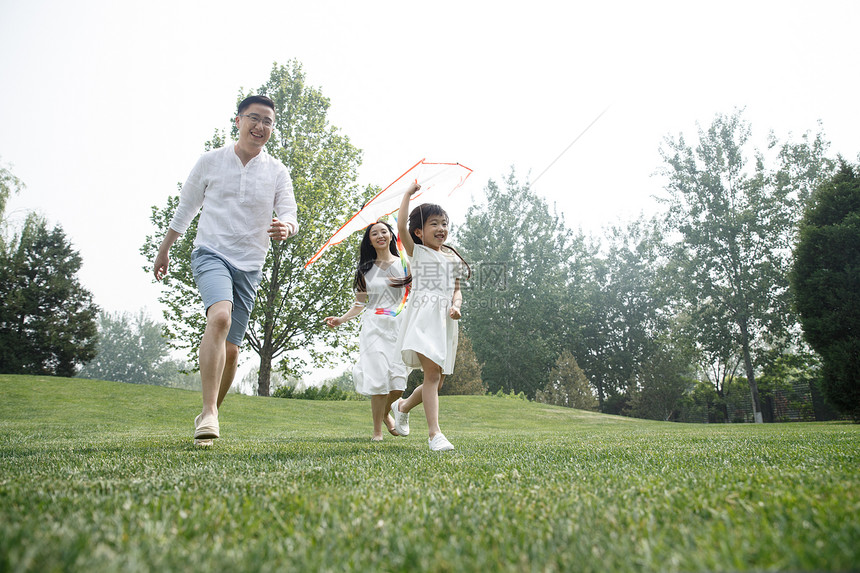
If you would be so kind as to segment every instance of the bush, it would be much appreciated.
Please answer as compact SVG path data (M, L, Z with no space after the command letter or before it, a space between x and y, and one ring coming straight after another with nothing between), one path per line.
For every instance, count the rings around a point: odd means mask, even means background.
M362 396L353 391L347 391L335 385L324 385L319 387L312 386L303 390L298 390L293 386L283 386L276 389L272 396L278 398L286 398L310 400L324 400L333 401L356 400L362 399Z
M676 421L688 423L720 423L725 422L724 408L720 396L709 382L697 381L680 400L678 404L678 415Z
M524 392L520 391L519 393L515 393L513 389L511 390L509 394L505 394L503 390L499 389L495 394L489 393L487 394L500 398L519 399L528 401L528 399Z
M551 371L548 382L543 389L536 392L535 401L542 403L557 405L572 408L594 411L598 410L598 401L586 376L579 366L571 353L565 349L557 359L555 366Z

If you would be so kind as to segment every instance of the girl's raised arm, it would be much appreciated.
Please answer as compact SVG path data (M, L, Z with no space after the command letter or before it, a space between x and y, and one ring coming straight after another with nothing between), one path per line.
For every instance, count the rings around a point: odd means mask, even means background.
M397 220L398 234L405 249L408 256L412 258L414 247L414 242L408 231L409 203L411 196L419 190L420 186L417 182L413 182L404 194L401 203L398 213Z

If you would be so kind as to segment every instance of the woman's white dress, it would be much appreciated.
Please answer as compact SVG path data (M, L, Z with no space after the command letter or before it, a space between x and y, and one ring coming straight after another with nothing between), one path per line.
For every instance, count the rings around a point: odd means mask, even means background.
M395 390L405 390L410 369L404 364L396 347L398 334L405 310L397 316L390 316L383 313L376 314L378 309L396 310L402 301L404 293L404 287L393 287L389 284L390 279L403 279L403 270L398 261L383 269L375 263L365 275L368 299L362 318L362 323L359 336L359 359L352 370L356 392L367 396L387 394Z
M449 313L456 280L465 276L465 266L459 258L444 247L441 251L436 251L423 245L415 244L411 261L413 280L408 304L405 310L397 345L404 363L411 368L421 368L419 353L442 367L442 373L447 375L453 372L458 342L458 321L450 318Z

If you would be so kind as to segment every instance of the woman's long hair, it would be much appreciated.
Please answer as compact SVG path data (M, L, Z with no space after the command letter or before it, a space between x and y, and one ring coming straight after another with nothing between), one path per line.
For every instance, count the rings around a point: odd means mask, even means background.
M414 243L423 245L423 242L415 235L415 230L424 228L426 220L433 216L443 216L449 223L450 221L447 213L439 204L420 204L412 210L409 216L408 223L408 229L411 237ZM471 269L469 265L456 249L444 243L443 247L454 253L463 263L467 270L467 278L471 278Z
M396 236L392 228L387 222L380 220L366 227L365 232L360 245L359 258L353 284L353 289L357 292L366 292L367 288L364 276L372 267L377 257L377 252L371 241L370 236L373 227L378 224L382 224L386 226L389 232L391 239L389 243L389 251L396 257L400 257L396 244ZM391 281L394 286L404 286L411 283L411 275L408 275L408 281L404 284L398 284L394 285L395 281Z

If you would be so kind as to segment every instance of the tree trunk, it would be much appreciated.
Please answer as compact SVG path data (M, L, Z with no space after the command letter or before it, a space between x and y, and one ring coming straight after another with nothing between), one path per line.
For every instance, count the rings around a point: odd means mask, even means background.
M717 394L720 399L717 408L722 414L724 423L730 423L731 421L728 414L728 409L725 392L724 386L723 384L723 388L717 390Z
M274 318L267 315L263 327L263 338L259 354L260 358L260 362L258 384L258 396L270 396L270 383L273 355L274 357L273 338L274 334L273 330Z
M755 423L763 423L763 420L759 395L752 362L746 320L741 320L739 326L741 331L743 356L745 368L749 385L754 414Z
M599 383L594 385L597 390L598 396L598 407L600 412L604 412L604 391L603 384Z
M261 351L260 356L260 360L258 380L258 396L269 396L270 390L271 368L271 356L266 357L264 352Z
M266 301L263 326L262 339L259 352L260 360L258 383L258 396L270 396L271 369L274 352L273 346L275 316L273 309L280 285L279 277L280 267L280 256L282 247L282 243L276 243L272 245L273 256L268 289L265 293Z

